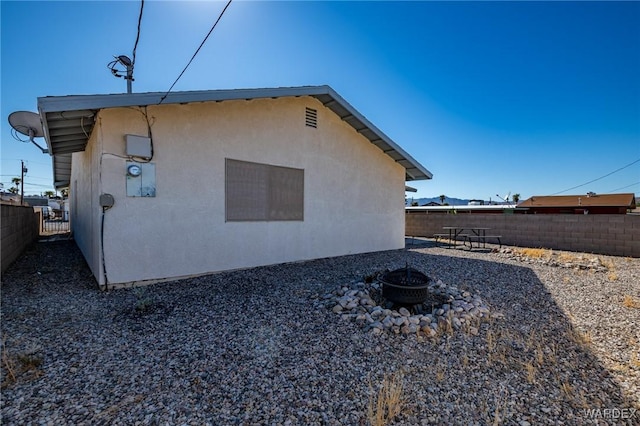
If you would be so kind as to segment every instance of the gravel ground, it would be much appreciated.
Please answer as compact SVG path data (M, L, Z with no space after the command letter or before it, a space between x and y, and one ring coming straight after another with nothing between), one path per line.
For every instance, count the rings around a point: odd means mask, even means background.
M2 424L102 425L165 424L259 425L316 424L341 425L385 424L412 425L430 424L465 425L504 424L640 424L640 259L560 253L544 257L518 255L517 249L467 251L435 247L425 240L404 250L349 256L230 272L133 289L100 292L74 242L39 243L30 249L7 270L2 281ZM331 308L336 290L362 288L363 278L382 270L403 267L407 262L435 279L477 295L499 316L478 320L476 334L444 328L431 338L422 333L377 333ZM386 420L395 403L400 413ZM395 386L401 393L378 394Z

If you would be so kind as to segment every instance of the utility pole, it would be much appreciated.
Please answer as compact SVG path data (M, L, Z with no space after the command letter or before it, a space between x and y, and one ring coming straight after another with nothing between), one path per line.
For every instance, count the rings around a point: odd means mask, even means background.
M20 203L21 207L24 203L24 174L28 172L28 169L24 166L24 162L25 161L21 160L21 188Z

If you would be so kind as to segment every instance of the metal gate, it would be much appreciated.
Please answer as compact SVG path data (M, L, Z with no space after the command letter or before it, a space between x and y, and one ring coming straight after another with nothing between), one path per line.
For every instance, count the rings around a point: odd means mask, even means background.
M49 235L65 233L69 232L70 229L69 224L69 211L57 211L52 215L48 215L42 214L42 220L40 230L40 235Z

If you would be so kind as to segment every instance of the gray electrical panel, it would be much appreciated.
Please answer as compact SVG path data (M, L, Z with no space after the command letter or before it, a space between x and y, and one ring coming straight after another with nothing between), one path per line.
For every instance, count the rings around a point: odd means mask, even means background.
M126 155L131 156L143 158L151 158L151 139L148 137L126 134L125 136L126 144Z
M127 161L125 170L126 176L126 188L127 196L132 197L156 197L155 163L144 163Z

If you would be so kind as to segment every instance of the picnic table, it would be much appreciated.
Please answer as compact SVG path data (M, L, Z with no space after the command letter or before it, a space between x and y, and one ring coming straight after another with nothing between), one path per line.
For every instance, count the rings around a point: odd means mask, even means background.
M444 226L443 230L447 232L439 233L435 233L436 245L440 239L447 239L449 246L457 247L457 242L461 240L464 246L468 246L470 250L473 248L473 243L476 242L479 249L481 243L483 248L485 248L487 239L496 239L501 247L501 235L487 235L487 232L493 228L481 227L472 227ZM464 232L465 230L470 232Z

